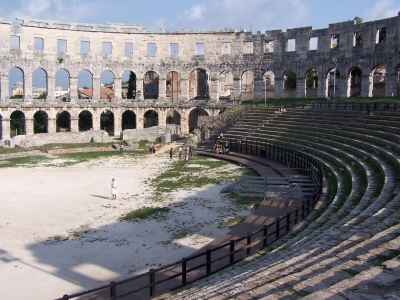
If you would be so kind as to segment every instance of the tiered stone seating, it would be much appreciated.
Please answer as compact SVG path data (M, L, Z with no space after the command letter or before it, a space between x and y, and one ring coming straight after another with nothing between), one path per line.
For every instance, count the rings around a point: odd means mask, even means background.
M251 110L224 135L230 138L249 138L288 146L311 155L320 162L324 170L324 193L316 209L309 218L288 235L266 250L267 256L260 253L252 258L205 279L173 295L173 299L299 299L378 299L400 297L400 113L379 112L369 116L365 112L301 109L291 109L279 115L270 110Z

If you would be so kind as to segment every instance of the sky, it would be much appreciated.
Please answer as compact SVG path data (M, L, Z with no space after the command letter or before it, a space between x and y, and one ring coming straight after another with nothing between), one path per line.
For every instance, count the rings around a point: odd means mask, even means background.
M205 30L233 28L237 31L243 29L254 32L278 29L282 29L311 26L315 29L327 28L329 24L351 20L356 16L361 17L364 22L382 19L397 16L400 11L400 0L395 0L0 0L0 18L17 23L16 17L33 19L50 20L70 22L100 24L111 23L140 24L151 30L165 29L170 30L180 30L184 29L197 30Z

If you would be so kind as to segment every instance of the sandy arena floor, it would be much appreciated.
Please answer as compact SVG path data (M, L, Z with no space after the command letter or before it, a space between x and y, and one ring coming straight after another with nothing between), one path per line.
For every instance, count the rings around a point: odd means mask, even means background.
M0 209L0 287L2 299L49 299L95 287L113 280L120 280L158 266L176 261L192 253L215 238L229 231L227 227L220 228L218 222L232 216L248 216L252 212L245 207L237 206L235 201L220 193L223 184L193 189L182 189L167 197L161 202L153 202L151 188L146 183L147 179L159 174L170 162L168 155L161 154L138 159L117 155L111 158L96 160L67 167L57 167L58 161L53 161L53 165L45 166L38 165L34 167L0 169L2 179ZM119 222L117 218L125 213L144 206L168 207L171 211L158 217L134 222ZM119 196L116 201L110 199L110 182L113 177L117 179Z

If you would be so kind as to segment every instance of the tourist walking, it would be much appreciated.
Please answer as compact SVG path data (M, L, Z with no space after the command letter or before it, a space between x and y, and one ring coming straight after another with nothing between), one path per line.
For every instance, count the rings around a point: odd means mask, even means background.
M185 166L188 166L189 154L187 153L185 153L184 158L185 162Z
M115 179L113 178L112 177L111 186L111 190L112 200L115 200L117 196L117 183Z
M155 142L153 145L153 152L155 155L156 151L156 147L157 149Z
M149 154L152 154L153 152L153 145L151 142L149 145Z
M171 147L170 152L170 159L172 159L173 155L173 150Z
M193 155L193 146L189 146L189 156L192 157Z
M178 150L179 156L179 160L181 160L182 155L182 151L183 151L181 146L179 146Z

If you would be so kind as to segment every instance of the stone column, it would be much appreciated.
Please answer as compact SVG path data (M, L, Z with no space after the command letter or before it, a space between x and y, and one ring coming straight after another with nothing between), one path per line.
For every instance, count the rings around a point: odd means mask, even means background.
M77 77L72 77L72 76L68 79L70 79L70 87L69 85L70 93L70 98L71 102L76 102L78 99L78 82Z
M319 78L319 82L317 92L317 97L322 98L327 98L328 92L328 77L327 77L324 75L323 75Z
M164 78L159 78L158 93L158 100L161 101L165 101L167 100L166 93L166 79Z
M8 118L2 118L1 121L1 137L0 139L4 140L5 139L10 139L10 119Z
M350 97L351 89L351 77L350 75L347 77L341 78L340 81L340 97L342 98L346 98Z
M103 128L100 128L100 120L99 116L98 116L94 114L92 114L92 126L93 130L100 130Z
M181 78L181 82L180 86L181 90L180 99L177 100L180 101L178 100L187 101L189 100L189 80L186 78Z
M120 78L114 78L114 101L122 99L122 88L121 90L122 79Z
M70 131L73 132L79 132L79 119L77 118L71 118L70 121L71 126Z
M114 136L115 136L119 137L122 130L122 118L120 116L116 116L114 113Z
M56 120L58 119L54 118L48 118L47 121L47 133L55 133L56 131Z
M281 78L275 77L274 97L276 99L281 99L283 96L283 79Z
M0 77L0 100L8 100L9 98L9 78L7 74L1 74Z
M143 78L139 78L137 75L136 80L136 95L135 100L142 100L144 99L143 82Z
M362 97L372 97L373 85L373 76L368 74L366 75L362 75L361 88L362 88L361 93Z
M28 102L32 100L32 75L26 75L26 74L22 77L24 77L24 101Z
M53 76L47 76L47 95L46 97L47 101L54 101L56 97L55 96L55 77Z
M214 77L211 79L210 92L210 99L216 102L220 101L219 100L219 79L218 77Z
M234 76L233 89L233 94L234 100L239 100L240 105L242 100L241 91L241 81L240 77L238 77Z
M34 133L34 119L32 118L25 118L25 135L33 135Z
M158 111L158 126L166 126L166 111Z
M263 87L264 83L262 79L254 79L254 101L261 101L263 98Z
M100 77L94 77L93 75L93 87L92 85L93 93L93 100L100 100Z
M296 98L305 98L306 96L306 78L301 78L297 77L296 82Z
M137 113L137 117L136 115L138 122L137 120L137 129L139 129L139 130L144 128L144 116L143 118L144 113L144 109L140 107L139 108ZM136 114L136 112L134 113Z
M183 116L181 118L181 123L180 127L182 134L188 134L189 132L189 117Z

